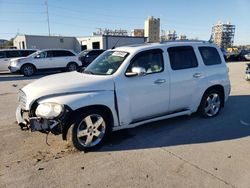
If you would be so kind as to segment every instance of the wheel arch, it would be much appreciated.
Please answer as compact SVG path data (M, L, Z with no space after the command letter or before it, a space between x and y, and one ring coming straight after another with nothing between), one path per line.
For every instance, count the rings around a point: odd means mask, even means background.
M20 70L22 70L22 68L26 65L30 65L34 67L35 69L35 71L37 71L37 67L33 64L28 62L29 63L23 63L25 64L21 65Z
M67 63L67 66L72 63L76 64L79 68L80 65L75 61L71 61Z
M107 115L109 123L113 126L114 122L114 119L113 114L110 108L104 105L89 105L91 106L87 106L80 108L79 108L71 112L64 125L62 131L62 136L63 140L67 140L67 136L68 130L72 124L73 122L74 117L79 113L83 112L87 110L92 110L92 109L96 110L100 110L106 114L104 115ZM111 128L112 130L112 127Z
M213 85L207 88L203 94L200 102L200 104L203 98L206 93L211 91L214 90L219 91L222 95L222 102L221 107L224 107L225 99L225 94L224 87L222 85L218 84L214 85Z

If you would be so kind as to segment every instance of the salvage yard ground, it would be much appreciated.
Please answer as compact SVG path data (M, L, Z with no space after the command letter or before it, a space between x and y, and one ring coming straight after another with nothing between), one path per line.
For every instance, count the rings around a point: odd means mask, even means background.
M17 105L17 89L45 75L39 75L29 78L18 75L0 74L0 187L165 187L214 187L250 187L250 83L244 80L246 62L233 62L228 63L232 89L230 97L224 108L216 118L204 119L195 114L152 123L132 129L116 132L98 151L86 153L73 151L72 148L68 148L66 142L62 141L60 136L49 135L48 141L49 147L46 143L46 135L39 133L22 132L15 122L15 109Z

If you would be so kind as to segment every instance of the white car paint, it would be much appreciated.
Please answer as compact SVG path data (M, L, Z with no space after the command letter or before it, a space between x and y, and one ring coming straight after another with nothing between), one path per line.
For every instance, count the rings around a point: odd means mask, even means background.
M82 65L80 61L79 62L78 57L76 53L70 50L62 49L46 49L39 51L35 54L33 54L27 57L23 58L16 58L10 61L10 71L12 72L16 72L21 70L21 68L23 65L28 63L34 65L37 70L44 69L49 69L66 68L68 64L68 63L73 62L77 63L78 67ZM40 54L41 57L42 55L43 54L50 53L53 51L63 51L70 52L75 55L74 56L54 57L42 57L38 58Z
M120 47L113 50L130 53L129 55L114 74L110 75L94 75L75 72L58 74L42 78L26 86L22 89L26 97L26 104L22 108L27 111L31 110L32 105L36 100L38 103L47 102L53 102L66 105L73 110L92 105L103 105L107 107L111 110L114 121L114 125L113 130L117 130L121 129L134 127L144 123L182 115L189 115L197 110L204 92L211 86L216 85L221 85L224 89L224 100L226 101L230 92L230 83L228 75L228 69L225 63L222 53L218 47L212 44L200 42L171 42L164 44L153 44L125 47ZM145 76L125 77L125 73L133 57L140 52L154 49L163 49L164 68L163 72L153 74L149 74ZM198 67L194 68L175 71L171 69L167 51L169 47L182 46L188 45L193 47L198 61ZM221 59L222 63L218 65L209 66L205 66L198 50L199 46L213 47L217 50Z

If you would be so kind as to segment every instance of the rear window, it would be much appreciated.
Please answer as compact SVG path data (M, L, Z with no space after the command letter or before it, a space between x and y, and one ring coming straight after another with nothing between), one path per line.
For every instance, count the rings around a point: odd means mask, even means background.
M20 51L7 51L6 54L7 58L12 58L19 57L22 55L18 52Z
M6 58L6 53L4 52L0 52L0 60L2 58Z
M203 60L204 64L209 66L210 65L214 65L221 64L221 59L219 54L216 48L212 47L199 47L199 50Z
M21 56L24 57L25 57L37 51L33 50L23 50L21 51L20 52Z
M193 49L193 47L189 46L182 46L178 47L172 47L168 48L168 50L170 61L171 68L174 70L178 70L192 68L197 67L198 65L197 59L195 53Z

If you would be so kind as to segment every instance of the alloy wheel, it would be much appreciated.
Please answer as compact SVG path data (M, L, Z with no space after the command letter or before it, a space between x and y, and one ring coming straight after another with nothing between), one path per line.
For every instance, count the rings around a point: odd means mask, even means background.
M87 116L82 120L77 129L77 138L80 144L84 146L85 147L92 147L100 143L105 134L106 130L106 125L104 120L103 117L97 114L92 114Z
M206 115L210 117L214 116L219 112L221 104L220 98L219 94L215 93L213 93L209 95L206 100L205 108L204 108Z

